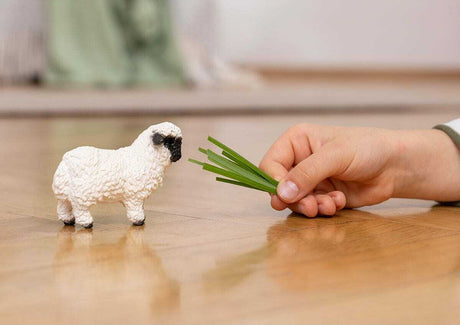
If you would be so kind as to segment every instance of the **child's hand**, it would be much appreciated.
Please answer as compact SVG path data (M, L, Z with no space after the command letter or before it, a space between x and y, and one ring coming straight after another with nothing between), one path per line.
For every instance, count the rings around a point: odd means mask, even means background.
M281 181L277 189L278 195L272 195L271 205L274 209L281 210L287 207L306 216L331 215L344 207L356 207L379 203L391 197L409 197L449 201L460 200L460 152L448 136L441 131L435 130L409 131L398 131L370 128L354 128L321 126L302 124L291 128L276 141L269 150L260 164L260 168L275 178Z

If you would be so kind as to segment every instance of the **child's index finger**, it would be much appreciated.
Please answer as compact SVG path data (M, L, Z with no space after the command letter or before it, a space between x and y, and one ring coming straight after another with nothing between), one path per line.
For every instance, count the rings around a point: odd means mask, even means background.
M268 174L278 181L285 177L288 172L293 166L295 159L295 154L292 148L291 142L286 136L285 134L275 141L266 153L259 165L260 169L261 169Z

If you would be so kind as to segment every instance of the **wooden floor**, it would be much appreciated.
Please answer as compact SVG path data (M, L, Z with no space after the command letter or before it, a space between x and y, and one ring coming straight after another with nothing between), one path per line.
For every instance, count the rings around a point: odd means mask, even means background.
M460 208L435 206L434 202L410 200L391 200L378 206L344 211L333 217L309 219L271 210L267 194L215 182L212 176L186 161L188 157L200 157L195 148L206 145L206 136L210 134L234 147L254 161L258 161L268 147L285 128L300 121L341 125L363 125L396 128L426 128L459 116L460 109L443 111L415 111L404 113L348 113L317 115L288 115L148 116L110 118L0 119L0 324L7 324L359 324L458 324L460 317ZM164 186L146 202L146 225L133 228L124 215L124 208L119 204L99 205L92 210L95 220L94 229L64 226L57 220L51 184L53 173L64 151L83 144L111 148L128 145L145 126L168 119L182 127L184 135L184 158L169 169Z

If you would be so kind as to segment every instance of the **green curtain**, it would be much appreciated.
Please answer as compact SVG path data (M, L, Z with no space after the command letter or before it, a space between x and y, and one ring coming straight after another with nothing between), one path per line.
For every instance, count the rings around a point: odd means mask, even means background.
M99 86L176 86L184 83L183 65L173 35L169 6L166 0L49 0L50 18L49 47L49 57L48 68L45 79L49 84L58 85Z

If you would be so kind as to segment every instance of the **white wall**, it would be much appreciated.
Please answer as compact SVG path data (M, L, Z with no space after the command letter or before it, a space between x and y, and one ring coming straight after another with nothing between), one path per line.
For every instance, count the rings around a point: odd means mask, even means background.
M217 22L217 10L218 2L215 0L170 0L175 25L181 37L191 38L192 40L200 43L200 44L206 51L214 53L216 49L217 44L219 44L218 40L217 29L219 22Z
M460 0L215 0L216 12L211 13L217 19L216 34L216 46L221 56L235 62L290 67L392 68L418 68L439 69L460 68ZM206 18L200 22L206 26Z

